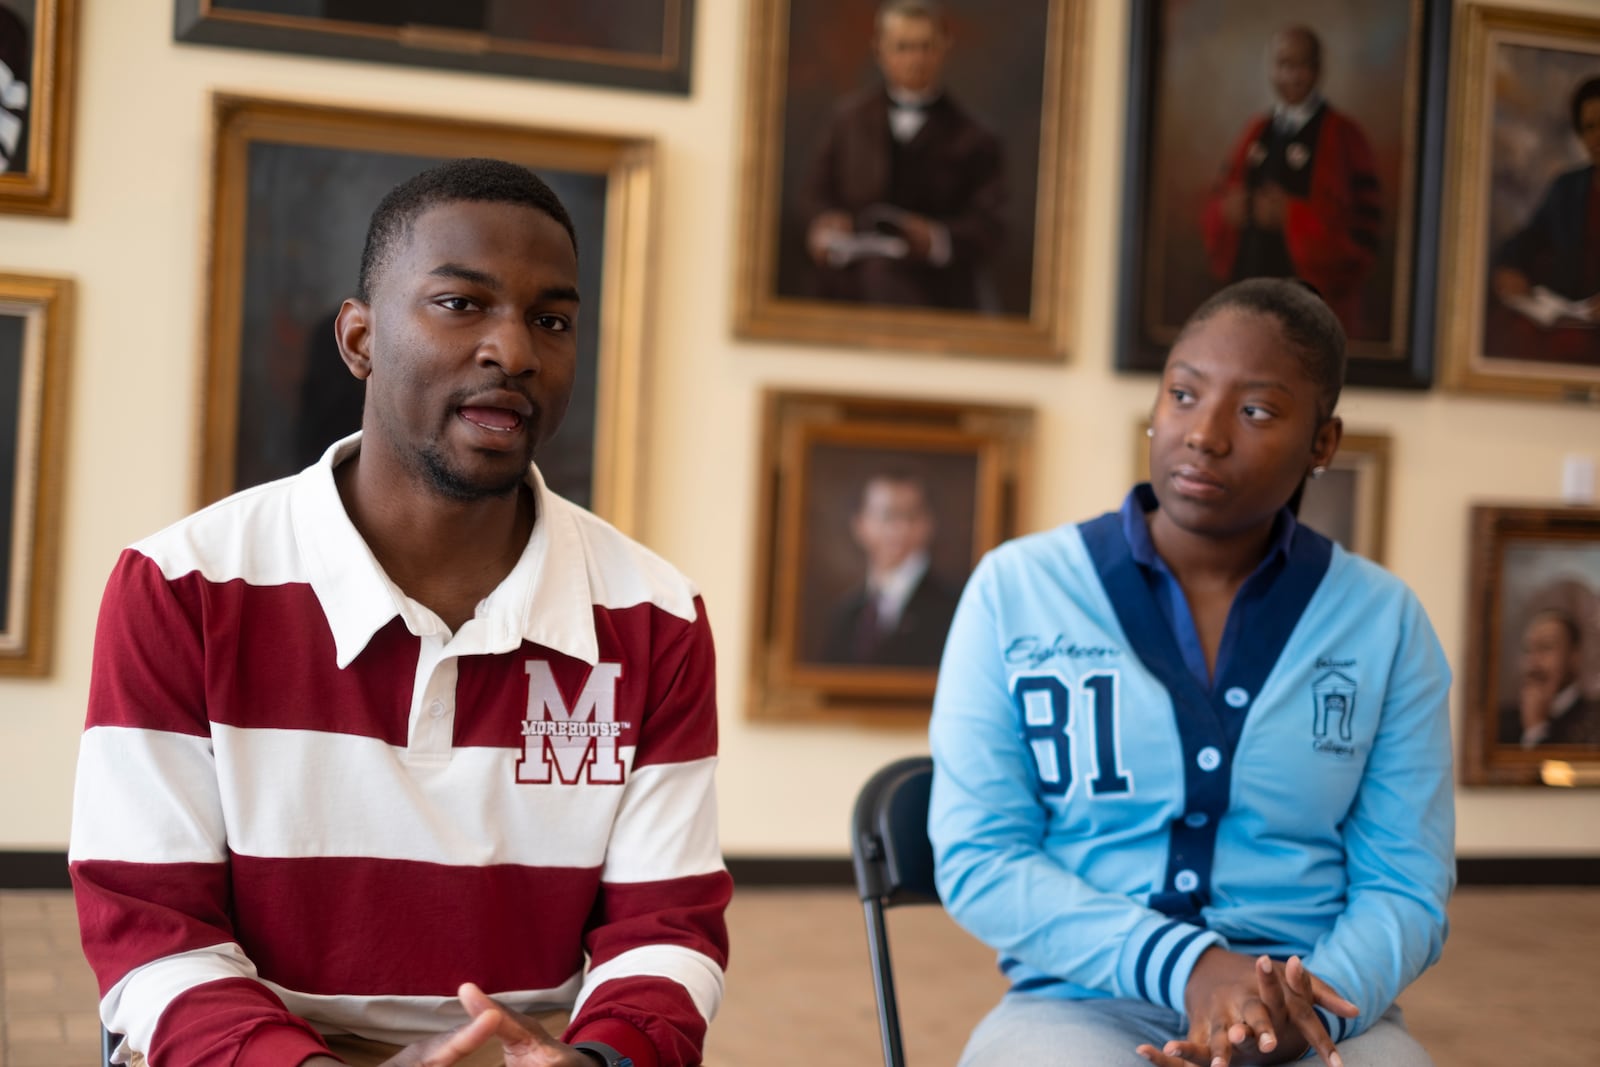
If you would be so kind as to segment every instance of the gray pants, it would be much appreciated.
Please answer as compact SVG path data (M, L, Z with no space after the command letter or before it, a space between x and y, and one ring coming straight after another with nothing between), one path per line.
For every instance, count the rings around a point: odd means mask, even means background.
M1024 994L1008 994L976 1027L960 1060L960 1067L1014 1067L1018 1064L1048 1064L1052 1067L1150 1067L1135 1051L1136 1046L1149 1043L1159 1049L1168 1041L1184 1037L1179 1014L1144 1001L1125 999L1068 1000ZM1398 1005L1364 1033L1336 1045L1346 1067L1433 1067L1427 1052L1406 1032Z

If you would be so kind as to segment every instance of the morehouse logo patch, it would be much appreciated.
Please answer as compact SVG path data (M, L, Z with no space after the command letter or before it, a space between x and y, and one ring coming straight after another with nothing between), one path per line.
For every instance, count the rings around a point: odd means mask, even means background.
M1357 689L1355 681L1341 670L1328 669L1312 683L1313 711L1312 746L1316 751L1345 759L1351 758L1355 753L1353 727L1357 708L1356 703ZM1318 661L1319 667L1336 662L1343 666L1352 666L1354 661L1336 661L1324 659Z
M632 724L616 721L616 690L622 671L621 663L598 662L591 670L574 704L567 706L547 661L531 660L524 665L528 680L527 716L522 723L523 753L516 765L516 782L531 784L576 784L581 780L591 784L622 785L626 770L618 754L618 738Z

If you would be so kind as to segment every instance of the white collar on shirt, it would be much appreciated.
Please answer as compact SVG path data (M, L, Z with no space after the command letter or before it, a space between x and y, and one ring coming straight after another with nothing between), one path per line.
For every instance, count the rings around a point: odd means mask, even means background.
M1297 106L1286 106L1280 101L1274 104L1272 119L1275 128L1284 133L1293 134L1302 129L1324 103L1322 96L1315 89Z
M575 507L547 489L537 468L530 465L527 481L535 496L537 518L530 539L514 568L477 607L476 615L447 640L460 655L508 653L527 640L592 664L598 660L598 649L585 547L574 518ZM448 634L437 615L405 594L383 570L345 512L332 470L357 452L360 442L359 432L332 445L315 465L297 475L291 490L291 519L311 584L334 635L338 668L346 668L381 628L398 615L413 635Z
M923 94L915 94L888 87L887 91L891 104L888 114L891 132L895 139L902 144L911 141L926 123L928 118L926 107L938 99L942 90L937 89Z
M878 612L877 617L879 630L893 629L898 623L908 601L931 565L927 552L920 552L912 555L886 575L869 577L869 594L876 597Z

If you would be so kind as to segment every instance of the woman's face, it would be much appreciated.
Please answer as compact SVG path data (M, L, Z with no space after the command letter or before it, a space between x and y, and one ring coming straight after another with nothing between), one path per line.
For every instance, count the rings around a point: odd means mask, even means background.
M1318 391L1274 316L1228 307L1184 334L1169 355L1152 420L1151 481L1163 513L1181 529L1224 538L1270 523L1313 466L1330 462L1338 437L1337 420L1320 420Z

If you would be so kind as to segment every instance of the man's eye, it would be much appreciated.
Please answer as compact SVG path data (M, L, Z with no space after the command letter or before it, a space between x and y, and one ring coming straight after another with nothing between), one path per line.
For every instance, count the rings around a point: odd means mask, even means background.
M474 306L472 301L464 297L455 296L441 299L438 303L449 310L456 311L464 311L471 310Z
M555 332L565 332L571 329L571 323L562 315L539 315L534 321L542 328Z

